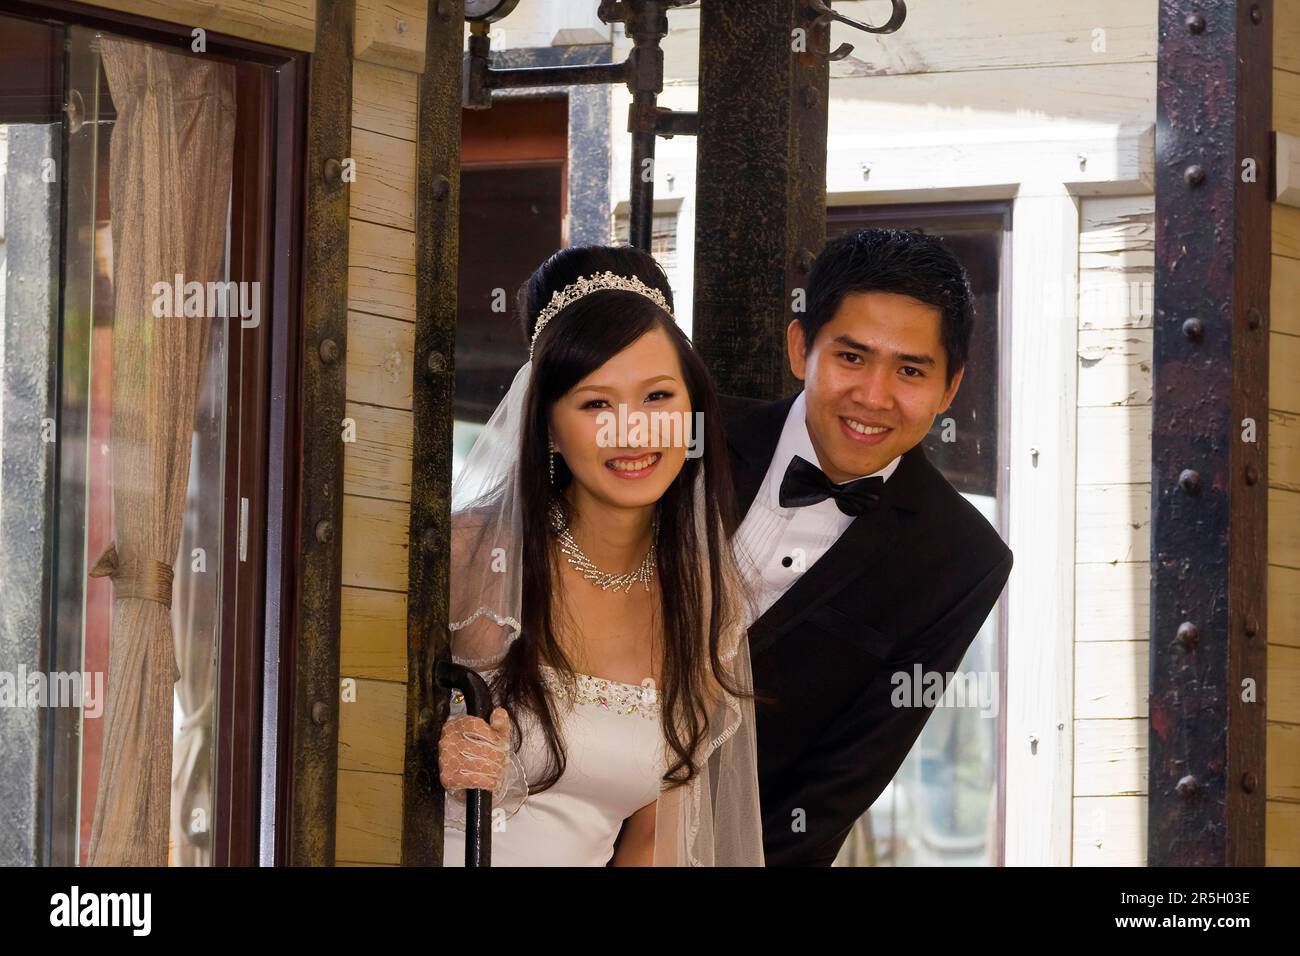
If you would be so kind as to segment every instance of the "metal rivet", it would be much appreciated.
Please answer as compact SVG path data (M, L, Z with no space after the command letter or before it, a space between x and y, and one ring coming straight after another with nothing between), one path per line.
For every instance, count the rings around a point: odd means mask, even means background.
M334 536L334 530L332 522L328 520L323 520L318 522L315 528L315 536L318 542L325 544L331 542Z
M1250 10L1250 17L1252 24L1257 25L1262 24L1263 16L1262 11L1258 4L1253 4Z
M318 351L321 361L327 365L332 365L338 360L340 353L340 349L335 341L327 338L321 341Z
M1204 326L1202 321L1198 318L1189 318L1182 324L1182 332L1187 339L1194 341L1199 341L1203 338L1204 332Z
M1204 31L1206 23L1204 16L1198 13L1189 15L1185 19L1185 24L1188 30L1194 34L1199 34Z
M398 19L396 22L396 32L399 34L404 34L407 29L407 25L406 21L402 19Z
M1199 790L1199 785L1196 779L1193 775L1186 775L1179 780L1176 786L1177 792L1184 797L1189 797L1195 794Z
M1245 469L1245 480L1247 484L1252 486L1258 483L1259 477L1259 472L1257 467L1253 464L1248 464Z
M433 552L436 548L438 541L438 537L436 531L432 528L427 528L420 534L420 544L424 551L429 552Z
M445 357L441 352L433 351L429 353L426 364L427 370L431 375L436 375L445 372L447 365Z
M419 713L419 724L422 728L426 728L432 725L434 721L434 711L429 707L423 707Z
M816 263L816 255L809 250L803 248L798 255L798 265L801 271L808 274Z
M1250 638L1256 637L1259 631L1259 626L1257 618L1251 617L1247 617L1244 622L1243 629L1246 636Z
M1258 308L1252 306L1247 313L1247 324L1249 329L1254 330L1258 330L1262 324L1262 313Z
M1199 632L1197 626L1190 622L1183 622L1179 627L1177 633L1177 640L1188 649L1192 649L1197 645L1199 637Z
M1185 182L1190 186L1199 186L1205 180L1205 169L1197 163L1187 167L1184 173Z
M820 99L819 94L817 89L810 85L805 85L801 91L802 102L804 107L808 109L814 109L818 104Z
M452 5L449 0L438 0L436 7L436 14L439 19L444 20L450 19L452 11Z
M438 175L434 177L430 187L432 197L436 200L444 200L450 195L450 183L446 176Z
M329 158L324 161L322 168L322 176L325 183L332 187L336 187L342 183L342 166L339 160L333 158Z
M1242 774L1241 783L1242 790L1248 793L1253 793L1256 789L1258 784L1257 777L1253 772L1248 771Z
M1192 469L1184 469L1180 474L1178 480L1179 484L1183 491L1189 494L1197 494L1201 489L1201 478L1198 472Z
M328 705L321 701L313 702L311 713L314 723L320 726L324 726L328 723L330 715Z

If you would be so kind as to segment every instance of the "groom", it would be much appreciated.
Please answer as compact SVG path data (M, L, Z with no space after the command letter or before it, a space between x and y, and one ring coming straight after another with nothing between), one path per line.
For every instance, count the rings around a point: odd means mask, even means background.
M805 384L800 394L772 403L726 398L724 412L742 523L734 541L761 615L749 630L755 687L758 763L767 865L831 865L854 823L889 784L929 717L928 707L894 705L894 674L941 673L945 685L993 607L1012 570L1012 553L973 505L967 502L926 458L921 445L937 415L947 410L962 380L973 323L970 287L961 265L934 236L871 228L831 241L808 276L807 308L787 328L787 353L793 374Z

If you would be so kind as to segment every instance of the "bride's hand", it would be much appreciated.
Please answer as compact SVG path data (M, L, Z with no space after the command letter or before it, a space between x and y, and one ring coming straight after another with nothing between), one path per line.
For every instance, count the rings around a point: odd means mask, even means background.
M440 780L445 791L454 791L472 788L488 790L495 794L502 790L506 782L511 736L511 726L508 713L498 706L491 712L489 724L480 718L464 715L451 719L444 724L439 743Z

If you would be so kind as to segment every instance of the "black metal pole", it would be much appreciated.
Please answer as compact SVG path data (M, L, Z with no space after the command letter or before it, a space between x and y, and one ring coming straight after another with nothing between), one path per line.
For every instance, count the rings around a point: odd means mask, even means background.
M632 147L629 228L629 243L633 246L648 251L651 245L653 228L654 170L656 139L655 127L656 93L636 93L631 108L631 125L635 126L632 131ZM643 128L648 121L649 132Z
M492 795L490 791L473 788L466 790L465 867L489 867L491 856L491 829ZM494 706L490 691L482 677L470 668L440 659L435 667L435 683L441 690L459 690L464 696L468 715L487 721Z
M662 91L664 59L660 41L668 34L667 9L682 5L686 0L609 0L601 4L600 15L607 22L623 22L635 46L623 64L589 64L548 67L493 69L490 65L490 37L487 23L473 23L464 65L463 106L468 109L491 108L492 90L625 82L633 96L628 126L632 137L630 193L629 244L648 251L652 242L656 135L693 135L699 120L693 113L676 119L657 107L657 96Z
M488 68L485 73L487 85L490 89L527 88L592 84L607 84L623 82L626 72L626 64L582 64L547 67L527 67L500 69Z

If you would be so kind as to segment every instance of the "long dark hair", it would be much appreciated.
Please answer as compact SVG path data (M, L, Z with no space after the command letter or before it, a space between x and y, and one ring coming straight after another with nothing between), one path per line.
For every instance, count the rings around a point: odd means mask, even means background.
M549 409L581 380L656 327L664 329L676 349L694 412L703 412L702 456L689 458L658 503L657 566L662 601L663 653L661 687L657 689L665 738L674 755L663 779L675 783L687 782L698 772L691 758L709 731L704 691L711 678L732 694L739 694L719 660L719 640L728 611L723 570L730 558L728 538L735 528L735 505L717 396L706 367L670 314L639 293L606 289L583 297L554 316L537 339L530 388L525 401L520 465L521 505L523 519L522 628L492 682L497 702L513 713L520 706L536 717L545 734L550 760L543 778L530 786L531 793L551 787L565 771L566 753L552 701L539 669L544 663L568 676L575 672L556 638L554 601L559 572L546 515L552 503L567 508L561 490L572 477L557 454L554 486L548 473ZM552 255L519 290L518 306L526 337L531 340L539 313L556 291L583 277L606 271L635 278L662 292L671 309L673 296L666 276L651 255L631 247L587 246L566 248ZM694 487L700 468L704 467L704 518L705 541L698 540ZM708 581L695 558L703 549L708 557Z

